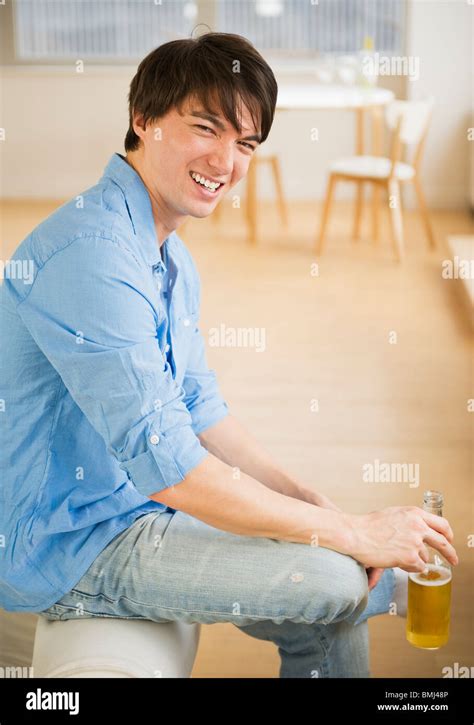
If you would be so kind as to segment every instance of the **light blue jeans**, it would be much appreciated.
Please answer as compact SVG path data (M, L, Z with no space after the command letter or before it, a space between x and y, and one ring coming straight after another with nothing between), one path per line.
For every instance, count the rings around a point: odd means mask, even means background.
M109 543L74 587L56 603L39 614L53 620L64 620L79 617L108 617L208 624L230 622L250 636L276 643L281 660L280 677L366 678L370 676L367 617L387 612L392 599L394 584L393 569L386 569L377 586L369 592L366 570L355 559L326 548L260 537L241 536L217 529L183 512L168 509L142 515Z

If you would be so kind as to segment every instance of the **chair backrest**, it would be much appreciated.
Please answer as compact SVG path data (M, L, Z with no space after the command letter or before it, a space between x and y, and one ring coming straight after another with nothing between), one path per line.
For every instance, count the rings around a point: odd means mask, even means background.
M387 105L385 112L385 117L387 125L392 131L396 130L400 117L401 123L399 132L401 143L409 145L419 143L428 126L434 103L434 97L423 100L415 101L396 100Z
M396 100L386 106L385 113L386 124L393 132L391 149L392 173L394 172L395 163L400 160L402 146L415 146L413 161L413 166L417 169L420 162L422 151L434 105L434 97L430 95L427 99L412 101Z

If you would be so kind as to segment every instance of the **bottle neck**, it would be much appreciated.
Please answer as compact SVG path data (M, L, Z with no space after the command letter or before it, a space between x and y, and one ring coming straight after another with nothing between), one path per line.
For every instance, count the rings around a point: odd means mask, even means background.
M428 512L437 515L442 516L443 504L443 494L438 491L429 490L424 493L423 500L423 509Z
M443 504L443 494L438 491L429 490L424 492L423 501L423 509L431 514L442 516ZM428 545L426 545L429 555L429 560L428 564L432 564L437 567L442 566L450 570L450 564L438 550Z
M430 513L441 516L443 515L442 510L442 506L435 506L423 504L423 510L424 510Z

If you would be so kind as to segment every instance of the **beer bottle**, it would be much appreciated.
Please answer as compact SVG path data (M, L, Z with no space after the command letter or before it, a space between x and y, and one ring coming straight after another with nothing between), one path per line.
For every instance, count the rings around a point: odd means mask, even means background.
M423 572L410 572L408 580L408 598L406 632L407 640L414 646L425 649L435 650L447 643L449 636L452 573L450 564L438 551L427 545L429 560ZM423 510L442 516L443 494L437 491L430 490L423 493Z

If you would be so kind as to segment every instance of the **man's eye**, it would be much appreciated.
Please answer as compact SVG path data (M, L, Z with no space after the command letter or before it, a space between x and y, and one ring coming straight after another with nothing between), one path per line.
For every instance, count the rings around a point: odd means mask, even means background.
M214 133L214 130L209 127L206 126L201 124L195 124L195 127ZM249 143L245 142L238 142L241 144L246 147L252 151L255 151L255 147Z

